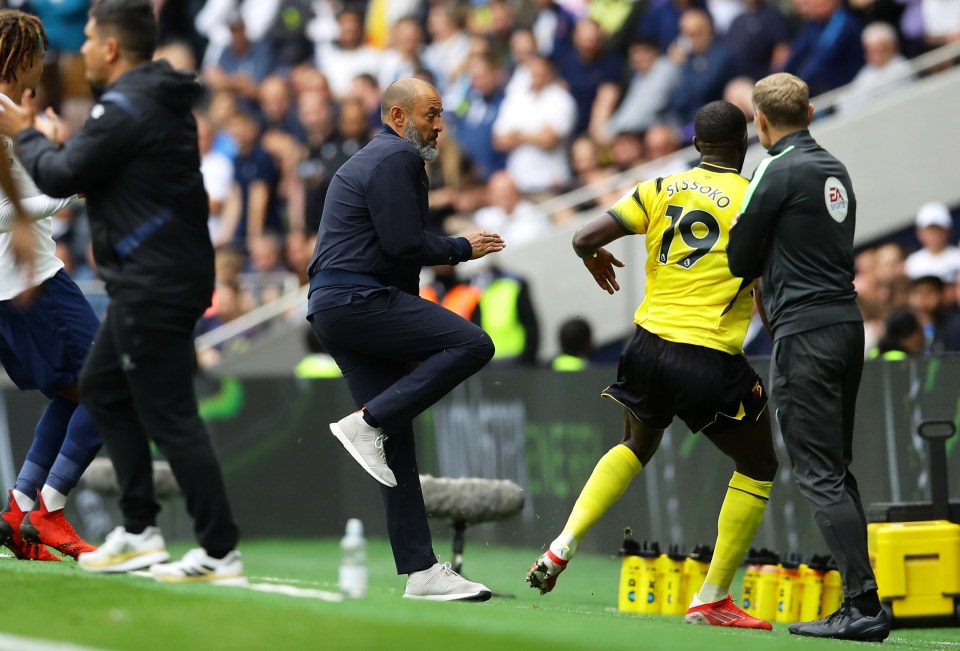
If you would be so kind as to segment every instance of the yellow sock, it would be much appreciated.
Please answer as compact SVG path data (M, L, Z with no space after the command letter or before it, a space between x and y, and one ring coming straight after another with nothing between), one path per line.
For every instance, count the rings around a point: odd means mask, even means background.
M755 536L762 520L772 487L772 482L757 481L734 471L718 519L718 534L712 561L704 584L698 596L702 602L709 603L724 598L728 593L736 571Z
M610 450L599 460L581 492L564 527L562 537L572 539L574 547L604 513L621 497L632 480L642 469L642 465L632 450L622 444L618 444Z

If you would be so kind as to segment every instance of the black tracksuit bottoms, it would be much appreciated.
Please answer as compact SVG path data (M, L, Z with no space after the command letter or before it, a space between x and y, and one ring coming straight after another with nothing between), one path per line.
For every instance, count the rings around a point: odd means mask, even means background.
M386 514L387 526L398 574L406 574L428 568L436 562L420 484L412 420L467 378L477 372L494 356L494 346L489 336L479 327L441 306L393 287L375 288L343 286L319 289L329 298L329 305L308 316L315 335L339 365L357 407L365 406L387 435L385 446L386 459L398 482L397 488L380 487Z
M793 475L799 489L810 505L821 533L838 564L843 580L844 595L848 600L878 587L868 558L866 520L855 478L850 469L856 400L863 368L864 348L864 332L862 322L850 322L830 325L778 338L775 342L771 364L772 390L777 408L777 416L792 465Z
M114 298L82 371L80 383L81 401L88 407L113 463L121 491L120 505L126 529L137 531L155 524L159 507L154 496L150 439L168 462L184 496L198 542L210 555L221 556L236 547L239 535L228 501L218 461L214 453L207 430L199 415L193 380L196 363L193 332L201 310L141 304L133 305Z

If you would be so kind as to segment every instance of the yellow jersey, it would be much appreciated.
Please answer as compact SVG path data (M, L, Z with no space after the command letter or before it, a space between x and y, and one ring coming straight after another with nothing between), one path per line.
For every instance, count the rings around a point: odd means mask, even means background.
M732 354L742 354L744 340L752 311L752 282L730 275L726 251L730 229L740 207L749 182L734 170L702 162L697 167L679 174L640 183L608 211L628 232L645 235L647 254L645 296L634 317L634 323L668 341L704 346Z

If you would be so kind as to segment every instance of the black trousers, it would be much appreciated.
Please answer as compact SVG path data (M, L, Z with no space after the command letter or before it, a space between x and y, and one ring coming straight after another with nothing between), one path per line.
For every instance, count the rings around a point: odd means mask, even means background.
M192 380L196 364L192 330L200 314L197 309L180 310L164 307L128 304L116 299L111 302L80 378L81 401L88 407L113 463L121 491L120 505L126 528L137 530L154 525L160 508L154 496L150 439L168 461L185 498L199 544L210 554L221 555L235 548L239 538L238 529L233 520L220 469L205 427L199 416Z
M308 316L317 338L339 365L357 407L364 406L388 435L385 447L386 459L398 482L395 488L380 487L386 514L388 530L398 574L406 574L428 568L436 562L420 485L412 419L485 365L493 357L494 347L488 335L480 328L443 307L394 288L322 288L317 290L330 294L330 305Z
M846 598L853 598L877 587L867 550L866 520L856 480L850 469L856 400L863 368L864 346L863 323L853 322L836 324L780 338L775 343L771 362L772 388L777 406L777 415L793 469L794 478L800 491L810 504L817 524L840 569Z

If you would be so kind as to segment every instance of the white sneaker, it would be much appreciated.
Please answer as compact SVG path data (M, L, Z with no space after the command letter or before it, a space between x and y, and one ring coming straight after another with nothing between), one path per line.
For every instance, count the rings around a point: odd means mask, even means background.
M397 487L397 482L393 472L387 465L384 451L384 442L387 438L382 429L372 427L364 421L361 411L357 411L335 423L330 423L330 430L365 471L381 483L389 487Z
M482 584L467 580L454 571L449 563L441 564L437 563L425 570L409 574L403 598L410 599L438 601L485 601L491 598L492 592Z
M201 548L196 548L187 552L181 560L158 564L151 567L151 575L158 581L168 583L205 583L215 585L240 586L247 586L248 582L245 576L240 552L233 550L221 559L212 558Z
M154 526L147 527L141 534L129 534L123 526L115 528L106 538L105 542L94 551L81 554L77 557L78 566L85 571L100 573L116 573L140 570L168 560L170 556L159 528Z

